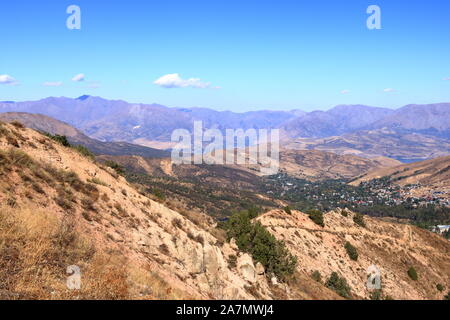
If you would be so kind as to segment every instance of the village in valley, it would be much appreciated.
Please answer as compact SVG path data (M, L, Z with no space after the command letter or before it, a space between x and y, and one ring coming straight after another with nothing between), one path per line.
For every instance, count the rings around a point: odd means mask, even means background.
M403 186L396 184L388 177L363 182L358 186L349 185L347 179L335 180L311 181L295 178L283 173L278 174L267 178L264 191L267 195L278 197L293 204L296 209L305 210L318 208L324 212L336 208L347 208L374 216L396 218L402 220L411 218L411 211L415 213L411 222L434 232L445 235L449 232L450 200L449 192L444 190L424 192L424 187L419 184L411 184Z

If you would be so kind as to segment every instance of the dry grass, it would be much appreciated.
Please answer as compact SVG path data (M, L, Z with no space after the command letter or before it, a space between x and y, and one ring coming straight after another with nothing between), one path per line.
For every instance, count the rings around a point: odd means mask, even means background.
M79 219L77 213L94 220L104 214L99 206L95 206L96 201L100 199L100 193L94 184L82 182L77 174L35 161L22 151L15 148L0 151L0 198L4 203L0 205L0 299L173 299L190 298L181 292L176 292L159 276L151 272L149 268L136 265L137 261L128 261L124 252L110 251L109 246L87 240L93 238L83 225L88 223L83 219ZM66 283L68 277L66 273L67 267L73 265L79 266L81 270L81 290L68 290ZM45 197L44 193L51 196L45 204L46 207L52 201L65 209L65 213L60 213L40 207L39 200ZM126 211L117 203L116 209L125 215ZM102 200L109 200L108 196L104 194Z
M0 272L2 281L1 289L15 296L27 299L52 299L52 292L63 290L63 283L60 279L64 277L65 267L74 264L81 264L89 259L94 252L89 242L77 236L73 229L73 225L66 221L61 221L52 213L31 207L15 208L0 206Z
M8 206L0 206L0 280L0 299L99 299L104 300L127 299L173 299L188 298L184 293L174 290L160 277L148 269L131 263L119 252L107 252L95 250L91 243L78 235L72 223L66 220L61 220L55 215L49 212L30 207L20 208L12 208ZM69 290L66 286L67 275L66 268L71 265L78 265L82 271L81 290Z

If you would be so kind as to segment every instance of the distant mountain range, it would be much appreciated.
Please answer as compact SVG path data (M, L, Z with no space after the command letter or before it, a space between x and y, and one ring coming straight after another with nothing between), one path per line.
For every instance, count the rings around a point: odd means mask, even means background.
M393 114L395 111L391 109L366 106L362 105L339 105L328 111L316 111L304 114L282 125L281 129L284 131L284 135L290 138L319 138L339 135L352 132L366 128L377 121L379 121Z
M0 103L0 112L23 112L43 114L68 123L83 131L90 136L105 141L125 141L132 142L137 139L164 141L170 141L171 133L176 129L187 129L192 131L193 121L200 120L204 122L204 127L221 129L232 128L254 129L265 128L278 128L281 124L305 113L299 110L287 111L264 111L237 113L227 111L221 112L203 108L171 108L156 104L134 104L119 100L108 100L97 97L82 96L76 99L62 97L58 98L51 97L37 101L9 103Z
M66 136L71 144L78 145L82 145L86 147L95 154L108 155L134 155L153 158L164 158L170 156L169 152L124 142L103 142L89 137L73 127L63 122L44 115L19 112L10 112L8 113L0 113L0 121L9 122L18 121L28 127L38 131L58 135Z
M397 130L384 128L373 130L363 130L336 136L321 138L300 138L289 141L284 145L288 148L300 150L318 150L331 152L339 154L351 154L364 157L373 158L381 156L387 157L399 160L407 163L444 156L450 154L450 140L440 137L402 130Z
M307 149L317 149L342 153L354 153L369 157L376 156L387 156L402 160L421 160L450 153L449 143L450 137L450 103L422 105L409 105L396 110L362 105L339 105L327 111L304 112L300 110L280 111L270 111L266 110L240 113L225 111L217 111L205 108L170 108L162 105L129 103L121 100L110 100L86 95L75 99L62 97L58 98L52 97L37 101L19 102L0 102L0 112L22 112L43 114L68 123L91 137L104 142L116 142L120 141L161 148L168 148L172 132L176 129L185 129L192 131L193 121L203 121L203 128L232 129L264 128L268 129L279 128L285 145L305 139L320 139L309 143Z

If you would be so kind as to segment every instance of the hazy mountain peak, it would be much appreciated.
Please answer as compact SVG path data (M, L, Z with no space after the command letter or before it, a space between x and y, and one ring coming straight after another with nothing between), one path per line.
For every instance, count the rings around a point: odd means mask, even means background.
M78 100L82 101L86 100L92 96L89 95L83 95L79 97L75 100Z

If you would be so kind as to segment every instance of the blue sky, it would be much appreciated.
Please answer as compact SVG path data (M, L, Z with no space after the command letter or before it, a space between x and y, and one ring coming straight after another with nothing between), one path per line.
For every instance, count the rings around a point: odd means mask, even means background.
M450 77L450 0L384 1L375 0L255 1L251 0L159 1L39 0L0 1L0 83L0 100L34 100L49 96L76 96L88 94L133 102L158 103L170 106L189 107L197 106L240 111L263 109L327 109L338 104L363 104L396 108L411 103L450 102L450 80L443 80ZM366 8L373 3L381 8L382 30L368 30ZM81 7L81 30L70 30L66 28L67 8L71 3ZM168 88L154 83L158 78L172 74L157 83L164 84L171 83ZM73 76L84 74L84 81L72 81Z

